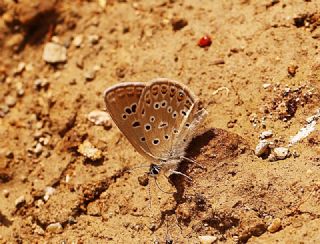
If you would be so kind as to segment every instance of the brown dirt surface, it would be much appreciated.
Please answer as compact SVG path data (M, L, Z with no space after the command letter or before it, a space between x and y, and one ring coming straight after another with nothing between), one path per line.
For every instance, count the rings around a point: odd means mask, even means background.
M69 1L15 1L8 0L0 2L0 206L0 243L200 243L199 236L212 236L216 243L320 243L320 128L319 123L320 55L320 2L316 0L222 0L184 1L180 0L140 1L123 0ZM181 162L178 170L192 178L192 182L182 175L171 175L169 179L159 175L156 182L145 174L146 168L133 168L151 163L138 154L113 123L104 126L95 124L88 120L88 114L95 110L104 110L103 91L114 84L125 81L148 81L157 77L168 77L187 85L203 102L208 112L208 117L187 149L187 155L198 163ZM56 63L48 63L43 59L44 47L49 42L55 43L68 54ZM270 129L273 135L266 139L270 143L267 150L258 156L254 153L261 133ZM290 138L308 124L314 130L305 138L289 146ZM290 152L281 159L275 155L277 146L288 148ZM205 36L211 37L211 45L204 40L198 41ZM93 154L82 153L89 148Z

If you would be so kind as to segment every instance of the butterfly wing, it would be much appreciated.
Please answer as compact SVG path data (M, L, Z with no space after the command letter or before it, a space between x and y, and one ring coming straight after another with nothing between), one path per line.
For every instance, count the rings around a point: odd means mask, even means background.
M113 120L120 130L126 137L138 152L149 159L154 160L153 156L150 153L150 151L145 141L144 132L141 125L137 111L138 106L142 92L146 87L144 83L136 82L129 82L127 83L121 83L113 86L104 91L104 97L105 103L108 111Z
M146 142L151 154L159 159L166 160L185 155L184 154L184 150L187 144L186 138L189 134L188 130L192 123L193 118L197 117L196 108L198 105L198 98L185 86L176 81L171 80L164 78L158 78L148 83L141 95L141 101L138 106L137 112L141 118L141 124L145 134ZM181 145L181 150L177 150L177 144ZM178 140L182 140L181 144L176 142ZM190 122L187 128L186 123ZM195 123L193 123L193 127L195 127Z

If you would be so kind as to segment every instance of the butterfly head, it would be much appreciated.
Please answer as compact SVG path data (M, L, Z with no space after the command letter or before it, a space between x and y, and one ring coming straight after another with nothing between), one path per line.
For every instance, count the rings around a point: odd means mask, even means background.
M153 177L157 176L160 172L161 167L160 166L155 164L151 164L149 170L148 174Z

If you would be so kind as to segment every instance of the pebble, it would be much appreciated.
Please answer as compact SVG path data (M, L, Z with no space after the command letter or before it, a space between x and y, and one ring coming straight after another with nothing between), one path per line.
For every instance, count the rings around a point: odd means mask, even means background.
M2 112L5 114L7 114L9 112L10 108L5 104L3 105L1 105L0 110Z
M110 128L112 124L112 121L110 116L108 112L98 110L94 110L89 113L87 117L89 121L95 124L96 125L101 125L105 127Z
M89 43L92 45L94 45L98 43L100 38L98 35L89 35L88 38Z
M25 198L23 195L19 197L15 200L15 207L18 208L25 204L26 202Z
M10 95L6 97L5 100L5 104L9 107L14 107L16 103L16 98L12 96L11 97Z
M14 76L15 75L21 74L25 69L26 65L24 62L20 62L17 67L13 72Z
M281 222L280 218L275 218L272 222L268 227L267 230L271 233L273 233L277 231L281 228Z
M105 8L107 3L107 0L98 0L98 3L101 8Z
M47 79L36 79L34 82L34 88L39 90L39 89L47 87L49 83Z
M67 60L67 49L63 46L59 44L51 42L49 42L45 44L42 59L48 63L54 64L57 63L66 62Z
M36 155L40 155L43 151L43 145L42 147L41 143L37 143L33 151Z
M210 244L215 242L218 238L215 236L206 235L204 236L198 236L198 238L201 244Z
M81 47L81 46L83 42L83 35L78 35L76 36L75 36L72 42L73 45L78 48Z
M281 160L286 158L287 156L288 158L289 153L289 149L285 147L277 147L276 149L275 147L273 152L276 158L276 159Z
M96 148L87 140L86 140L81 144L80 144L78 148L78 152L84 156L94 161L102 158L102 151Z
M22 96L23 96L25 92L23 86L22 82L17 82L16 84L16 88L17 96L21 97Z
M45 201L48 201L51 195L53 195L55 191L55 188L54 188L50 186L48 187L46 187L45 190L45 194L43 198Z
M262 85L264 89L266 89L272 85L269 83L265 83Z
M267 153L267 152L269 149L270 142L266 140L260 140L258 144L255 149L255 155L260 156L261 156L266 153Z
M2 192L5 198L7 198L8 197L10 193L8 189L4 189Z
M259 136L260 139L265 139L271 137L273 134L274 133L270 130L266 131L261 132L261 134Z
M62 225L58 222L59 223L53 223L48 225L46 229L48 232L54 233L58 234L56 233L60 233L64 230L63 229Z
M45 232L40 226L36 225L33 231L35 233L33 234L44 235L45 233Z
M86 71L84 75L84 76L86 80L87 81L91 81L95 79L96 75L96 71L94 70L89 70L91 71Z

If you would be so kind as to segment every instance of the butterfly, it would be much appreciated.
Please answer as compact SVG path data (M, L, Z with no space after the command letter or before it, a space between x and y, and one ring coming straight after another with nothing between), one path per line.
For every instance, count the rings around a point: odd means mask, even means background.
M185 157L186 152L186 148L195 134L196 130L207 115L207 111L202 106L199 100L188 87L176 81L166 78L157 78L146 83L138 82L128 82L117 84L105 90L104 95L104 99L107 110L116 125L138 152L151 162L149 174L153 176L157 175L162 171L167 176L174 174L183 174L176 170L179 164L183 160L193 161Z

